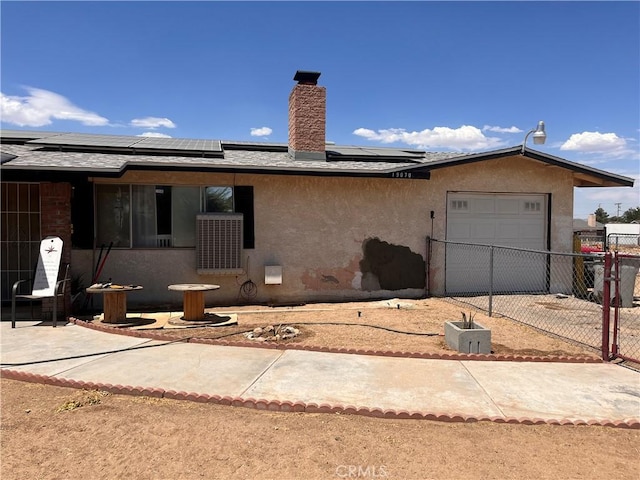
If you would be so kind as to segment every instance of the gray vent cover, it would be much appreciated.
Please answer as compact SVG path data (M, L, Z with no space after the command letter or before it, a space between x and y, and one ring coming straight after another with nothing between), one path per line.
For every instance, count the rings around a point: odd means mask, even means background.
M196 244L197 268L197 274L239 274L244 273L242 266L243 222L243 215L235 213L213 213L211 214L198 214L196 220L197 224L196 228L197 240Z

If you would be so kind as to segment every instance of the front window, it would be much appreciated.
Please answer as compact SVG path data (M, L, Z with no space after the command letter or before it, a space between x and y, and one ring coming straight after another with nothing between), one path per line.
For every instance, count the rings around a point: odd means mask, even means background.
M96 184L97 245L107 245L113 242L113 246L140 248L194 247L196 243L196 215L201 212L234 212L234 187L211 186L207 187L152 185Z
M129 185L98 185L96 191L96 212L98 221L97 224L97 244L109 245L112 241L114 247L130 247L130 189Z
M231 213L234 211L233 206L233 189L230 187L206 187L204 190L206 212L219 213Z

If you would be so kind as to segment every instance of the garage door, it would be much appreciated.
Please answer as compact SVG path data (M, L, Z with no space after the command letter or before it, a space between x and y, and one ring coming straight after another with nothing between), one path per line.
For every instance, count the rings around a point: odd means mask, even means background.
M484 194L455 192L447 195L447 241L468 244L495 245L537 250L547 250L547 206L546 195L520 194ZM489 248L448 244L446 255L446 289L448 294L484 294L491 290L495 292L537 292L546 290L547 256L498 248L493 249L493 269L491 269L491 253ZM491 271L493 271L493 283L491 283Z

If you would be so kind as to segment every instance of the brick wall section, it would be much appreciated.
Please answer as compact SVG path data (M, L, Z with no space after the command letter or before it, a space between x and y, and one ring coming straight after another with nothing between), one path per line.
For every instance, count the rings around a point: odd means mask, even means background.
M292 89L289 99L289 145L294 151L325 152L326 118L326 88L315 85L303 84L298 84Z
M71 235L72 231L71 216L71 203L72 189L70 183L40 183L41 207L41 232L43 238L47 236L59 236L63 241L62 264L70 263L71 257ZM44 319L50 319L52 314L53 307L53 303L52 299L44 299L42 306L42 315ZM70 313L70 285L67 284L65 299L65 312ZM58 311L61 312L63 305L58 304Z

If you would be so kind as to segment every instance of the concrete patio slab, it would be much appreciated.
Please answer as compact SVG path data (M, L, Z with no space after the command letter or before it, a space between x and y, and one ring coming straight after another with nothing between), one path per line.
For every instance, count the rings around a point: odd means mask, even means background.
M465 367L506 416L531 418L552 416L556 418L601 420L613 418L640 418L640 373L611 364L576 364L533 362L486 362L462 361Z
M240 396L282 355L282 351L241 347L216 347L200 344L162 344L156 341L157 347L152 348L128 351L109 356L109 361L88 363L65 373L65 378L83 381L146 387L233 397Z
M109 355L111 351L120 350L147 344L151 341L145 338L139 338L116 335L106 335L71 324L60 323L56 328L45 324L41 325L37 322L18 322L16 329L11 329L9 322L2 322L2 334L0 338L0 361L2 365L15 370L22 370L37 374L52 376L61 375L81 365L97 361Z
M296 351L288 351L243 395L247 397L294 401L309 403L345 404L360 407L413 411L445 412L454 411L461 414L491 416L503 415L490 398L459 361L398 358Z

